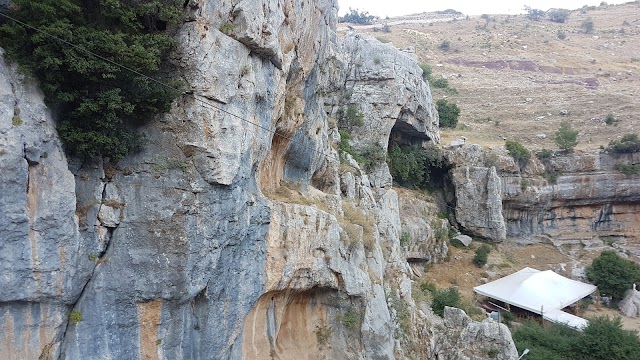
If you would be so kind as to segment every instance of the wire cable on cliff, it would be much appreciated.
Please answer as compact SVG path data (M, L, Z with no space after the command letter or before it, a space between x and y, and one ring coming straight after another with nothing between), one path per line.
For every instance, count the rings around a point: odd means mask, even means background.
M224 109L211 102L202 99L202 96L194 94L190 91L183 92L179 89L136 70L109 59L68 41L60 38L36 27L32 26L0 11L0 16L13 21L24 27L34 30L50 38L60 42L73 48L116 66L137 75L145 78L161 86L185 95L193 95L195 101L199 102L202 106L210 108L238 119L273 134L274 135L290 142L293 138L282 134L271 128L264 126L235 114ZM325 157L327 161L339 161L339 158L307 145L300 145Z

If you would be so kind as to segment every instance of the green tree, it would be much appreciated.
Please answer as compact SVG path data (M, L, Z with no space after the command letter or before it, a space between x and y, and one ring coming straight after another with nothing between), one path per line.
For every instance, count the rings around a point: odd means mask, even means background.
M603 316L589 319L589 324L584 330L581 336L572 343L572 349L575 358L583 360L620 359L640 359L640 340L635 332L622 329L621 321L619 317L613 319Z
M440 316L443 316L445 306L460 308L461 304L461 300L460 295L457 289L453 288L448 288L440 291L436 291L433 298L432 307L434 313Z
M578 130L574 130L568 122L563 121L558 129L555 134L555 141L559 148L562 150L569 152L573 151L578 142L577 140Z
M587 277L599 288L601 294L605 294L612 297L614 301L618 301L622 299L626 290L632 288L633 283L640 283L640 265L633 261L622 258L614 250L604 250L592 263L586 270Z
M59 135L69 153L81 156L104 156L117 160L138 147L139 143L134 127L152 118L155 114L167 111L178 93L143 76L125 70L113 63L118 63L149 76L158 77L167 67L163 61L173 45L171 32L182 19L182 1L176 0L117 1L113 0L12 0L11 16L43 31L39 32L9 21L0 26L0 44L6 51L7 58L18 63L23 71L34 75L40 82L47 104L57 114ZM109 61L97 58L79 49L45 35L46 33L97 54Z
M507 140L505 143L505 147L511 157L517 162L521 164L526 163L530 159L531 155L530 151L522 144L520 142L512 140Z
M631 153L640 152L640 140L637 133L631 134L626 134L619 140L611 141L609 145L609 149L615 153L621 154L622 153Z
M523 11L524 9L527 13L527 18L531 20L538 21L544 17L545 13L543 10L538 9L534 9L529 6L524 6Z
M349 8L349 12L343 16L338 18L338 22L343 23L350 23L364 25L370 24L372 20L376 19L378 17L371 15L365 11L360 11L356 9Z
M581 27L584 32L588 34L593 32L594 30L594 23L592 19L593 18L587 18L581 23Z
M475 253L475 255L473 259L473 263L478 267L483 267L481 266L487 265L486 264L488 260L488 256L491 250L490 246L486 244L484 244L478 248Z
M441 99L436 102L436 106L440 121L440 127L445 128L455 128L457 125L460 112L460 108L454 103L449 103L447 100Z
M432 74L432 68L430 65L426 64L423 64L419 66L423 71L422 76L425 81L430 81Z
M566 9L554 9L549 11L548 16L551 21L559 23L565 23L567 19L570 14L570 10Z

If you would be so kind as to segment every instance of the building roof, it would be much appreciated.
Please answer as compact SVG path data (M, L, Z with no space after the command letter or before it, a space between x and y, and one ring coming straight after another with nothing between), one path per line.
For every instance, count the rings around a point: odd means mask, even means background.
M527 267L515 273L494 281L474 288L476 293L543 315L547 320L565 323L573 327L578 327L571 324L586 326L586 320L564 313L558 315L559 310L576 302L597 290L596 286L569 279L550 270L541 271Z

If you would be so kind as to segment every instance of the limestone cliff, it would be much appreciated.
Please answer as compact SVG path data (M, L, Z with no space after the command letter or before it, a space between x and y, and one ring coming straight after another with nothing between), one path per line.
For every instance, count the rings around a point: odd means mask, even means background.
M483 149L476 145L466 145L447 151L448 160L454 165L452 176L456 194L458 220L467 232L498 241L504 240L504 232L509 237L535 241L551 241L557 244L577 244L585 246L602 246L604 241L625 249L636 255L640 255L637 242L639 228L637 222L638 201L640 197L640 178L636 175L626 175L615 169L616 165L637 164L640 160L640 154L617 155L604 151L595 151L569 155L557 154L542 162L533 156L526 164L519 165L503 150ZM464 180L472 174L477 174L471 182L480 185L466 187ZM468 222L472 214L476 214L475 219L496 219L483 221L480 225ZM495 178L496 186L490 186L490 178ZM477 194L487 194L481 197Z
M178 48L172 56L189 90L173 104L172 110L139 131L146 140L144 150L115 164L98 159L87 161L66 158L55 132L54 122L36 85L0 61L0 330L0 353L13 359L169 359L432 358L435 344L421 337L432 332L432 324L421 320L411 296L411 272L399 240L404 228L418 245L413 249L433 263L446 256L446 244L434 240L429 224L414 215L401 220L398 194L391 187L391 178L384 158L364 167L347 154L338 153L338 111L354 105L364 116L364 123L350 127L353 148L360 152L372 144L385 152L391 136L410 143L439 142L438 121L428 88L411 54L354 34L339 41L335 32L337 5L331 0L187 1L186 21L177 34Z

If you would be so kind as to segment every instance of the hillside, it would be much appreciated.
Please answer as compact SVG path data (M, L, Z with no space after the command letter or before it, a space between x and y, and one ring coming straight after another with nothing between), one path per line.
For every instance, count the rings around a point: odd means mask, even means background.
M595 8L571 11L566 23L557 23L547 20L531 21L524 15L486 15L446 21L438 17L422 16L423 23L408 22L404 19L386 19L392 32L374 31L373 27L353 27L356 31L373 35L383 42L389 41L400 48L414 47L419 63L432 65L434 78L445 78L458 94L433 87L434 99L447 98L457 103L462 110L457 129L442 131L442 142L447 143L458 136L466 136L469 142L489 146L502 146L505 139L516 139L533 149L546 148L554 149L553 134L564 119L580 130L578 150L598 148L627 133L637 132L640 109L637 98L640 93L640 3L636 1L622 5L606 5ZM585 33L580 25L590 17L594 25L593 33ZM610 114L620 121L615 125L606 125L604 120ZM445 41L449 42L449 48L446 52L439 47ZM565 39L559 39L559 33L565 33Z

